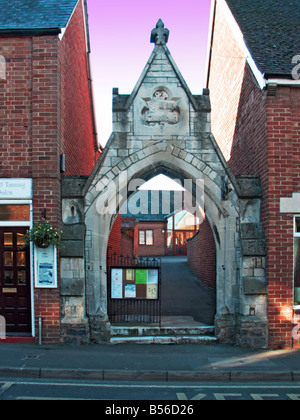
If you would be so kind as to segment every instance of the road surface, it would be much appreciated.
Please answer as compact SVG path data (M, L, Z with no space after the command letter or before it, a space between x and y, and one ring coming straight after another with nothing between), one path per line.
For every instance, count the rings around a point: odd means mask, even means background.
M113 407L112 401L122 401L122 406L140 407L140 411L136 417L143 414L142 408L148 413L149 401L159 404L165 404L169 401L176 405L185 404L194 404L195 412L199 406L199 401L210 400L273 400L300 400L300 383L286 383L276 384L272 383L260 384L249 384L244 383L232 384L180 384L172 383L168 384L154 383L149 384L116 382L110 383L75 381L28 380L14 379L0 379L0 400L95 400L102 401L101 410ZM114 407L119 406L115 403Z

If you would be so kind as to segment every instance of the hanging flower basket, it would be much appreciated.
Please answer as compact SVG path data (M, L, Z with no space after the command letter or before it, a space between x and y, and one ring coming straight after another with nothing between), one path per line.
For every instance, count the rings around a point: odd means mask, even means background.
M32 241L35 245L40 248L47 248L51 245L53 245L60 249L61 243L61 236L62 232L57 231L57 229L53 227L47 220L43 219L42 221L37 224L26 233L25 238L24 248L30 244Z
M35 245L39 248L48 248L51 244L51 240L49 238L45 237L46 238L40 238L35 240Z

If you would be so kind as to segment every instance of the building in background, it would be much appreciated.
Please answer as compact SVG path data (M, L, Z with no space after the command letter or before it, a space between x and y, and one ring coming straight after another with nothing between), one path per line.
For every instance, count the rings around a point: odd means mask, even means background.
M177 203L174 191L145 190L133 195L122 209L115 222L111 233L108 247L111 247L111 252L115 252L119 255L134 257L157 257L181 255L187 255L187 239L191 238L196 232L199 227L199 223L195 216L182 209L183 201L183 195L180 191L180 198L181 206L176 207ZM141 206L140 199L142 193L143 195L143 202L145 207ZM164 206L168 200L169 205L166 210Z

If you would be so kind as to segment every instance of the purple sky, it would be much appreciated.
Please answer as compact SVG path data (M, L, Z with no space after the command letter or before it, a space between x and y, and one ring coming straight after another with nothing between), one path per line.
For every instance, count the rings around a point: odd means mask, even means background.
M150 44L150 34L160 17L170 31L168 47L174 59L193 94L202 94L206 58L210 8L211 0L148 0L87 0L88 5L91 45L92 71L99 141L104 146L112 132L112 112L111 108L113 87L118 87L121 94L130 94L139 78L154 48L154 44Z

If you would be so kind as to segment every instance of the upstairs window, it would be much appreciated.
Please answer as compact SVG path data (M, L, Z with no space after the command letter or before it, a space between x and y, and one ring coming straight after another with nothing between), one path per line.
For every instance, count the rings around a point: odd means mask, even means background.
M144 245L151 246L154 244L153 235L153 230L140 230L139 233L139 245Z

